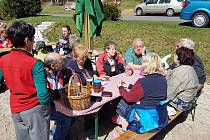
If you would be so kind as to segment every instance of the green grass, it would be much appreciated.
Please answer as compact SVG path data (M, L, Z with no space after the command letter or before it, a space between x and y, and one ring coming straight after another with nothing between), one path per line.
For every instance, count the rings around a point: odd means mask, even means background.
M178 23L172 22L163 22L129 21L114 21L116 22L109 21L105 21L103 24L102 34L101 38L99 37L94 39L95 48L102 48L104 43L108 40L113 40L117 42L118 46L118 51L123 54L126 50L126 49L130 47L134 38L140 37L145 40L145 46L151 50L157 53L161 56L164 56L170 53L173 55L175 52L175 44L180 38L184 38L188 37L193 39L196 43L198 47L196 49L197 54L201 57L205 65L205 69L208 75L210 74L210 63L209 59L210 47L210 28L195 28L188 26L179 26ZM77 33L75 28L75 24L72 18L59 17L43 16L39 16L37 17L33 17L21 19L22 20L33 23L34 25L42 22L43 21L51 21L55 22L54 27L47 32L46 31L46 35L50 42L55 42L58 40L60 33L60 29L63 24L69 24L71 27L74 33Z
M75 10L66 10L65 11L64 6L58 6L54 5L56 6L52 5L42 5L42 12L40 13L45 14L68 14L73 15L74 11Z
M128 9L134 9L135 5L141 2L143 2L143 0L121 0L120 7L121 10Z

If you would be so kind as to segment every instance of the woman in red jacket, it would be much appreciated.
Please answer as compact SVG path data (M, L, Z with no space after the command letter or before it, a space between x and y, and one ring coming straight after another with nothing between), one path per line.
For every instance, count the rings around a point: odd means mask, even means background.
M116 75L124 72L125 71L124 66L125 63L122 58L116 51L117 44L116 43L112 41L108 41L104 46L104 52L99 56L97 61L96 64L97 70L100 77L102 76L108 77Z

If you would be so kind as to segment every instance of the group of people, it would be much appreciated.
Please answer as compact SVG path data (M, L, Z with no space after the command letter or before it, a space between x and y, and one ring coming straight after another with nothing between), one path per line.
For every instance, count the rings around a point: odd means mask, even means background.
M124 130L130 129L140 133L157 130L167 125L168 121L167 110L166 106L169 103L178 108L187 111L192 107L192 103L196 97L200 95L202 89L206 78L202 61L195 53L195 43L190 39L182 39L177 43L176 50L176 54L174 57L174 63L166 70L161 64L160 57L155 53L150 52L144 45L144 41L140 38L134 39L132 47L127 50L124 57L117 53L117 43L113 41L109 41L105 43L103 52L98 57L96 64L97 71L94 72L88 50L84 46L80 44L79 39L72 34L70 27L66 25L62 27L62 35L53 52L48 53L41 57L42 61L34 57L31 52L33 50L35 29L32 25L24 22L19 21L12 24L7 30L7 35L13 47L10 53L5 55L0 58L0 83L1 87L7 87L10 91L10 105L12 114L12 118L15 125L16 136L18 140L26 139L33 140L48 140L50 131L49 120L55 120L56 126L52 132L54 140L65 140L74 119L56 111L53 101L59 99L64 90L66 84L73 73L77 73L80 77L83 85L86 85L86 80L91 77L102 80L109 80L110 77L126 72L128 75L132 75L134 70L143 70L143 76L138 79L133 86L125 81L116 81L121 97L119 102L116 106L116 113L119 118L119 122ZM70 57L63 58L65 55Z

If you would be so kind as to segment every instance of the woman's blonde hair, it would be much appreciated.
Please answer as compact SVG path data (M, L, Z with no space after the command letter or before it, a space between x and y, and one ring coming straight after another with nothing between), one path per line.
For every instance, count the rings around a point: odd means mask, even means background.
M78 44L74 46L73 49L72 53L74 58L77 60L83 60L83 59L88 57L89 55L87 48L86 48L82 45L80 44Z
M160 63L160 58L158 54L154 53L150 53L149 55L143 56L142 67L143 65L145 75L156 73L161 73L162 69L163 70Z

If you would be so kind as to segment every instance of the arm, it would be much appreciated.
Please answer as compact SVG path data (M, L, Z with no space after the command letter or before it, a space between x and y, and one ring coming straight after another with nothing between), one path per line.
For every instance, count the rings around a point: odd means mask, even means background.
M51 98L50 94L47 88L47 83L45 73L45 69L44 65L41 61L37 61L34 66L32 72L32 74L34 79L34 83L37 91L37 98L39 99L40 103L46 105L50 103L51 99Z
M198 84L197 88L197 92L200 92L204 86L204 84Z
M181 85L182 84L180 80L176 77L174 73L172 73L172 74L167 81L167 88L168 86L167 91L167 97L168 95L167 99L169 100L173 100L177 95L178 94L181 92L181 89L179 88Z
M104 69L103 66L103 57L101 54L98 58L98 59L96 63L96 65L99 76L105 75Z
M141 98L142 99L144 95L144 91L141 85L139 80L137 80L135 84L133 86L129 92L122 86L119 87L119 91L121 95L127 102L132 102L130 103L134 102L138 102Z
M206 75L204 70L204 66L202 61L199 56L195 55L195 62L193 66L194 69L197 75L199 80L199 84L197 88L197 90L199 93L202 89L206 80Z
M129 49L126 53L124 57L124 59L128 66L134 70L137 69L141 69L142 67L142 66L138 64L134 64L134 60L133 55L135 55L131 52L134 50Z
M127 63L128 66L134 70L138 70L142 68L142 65L135 64L131 63Z

